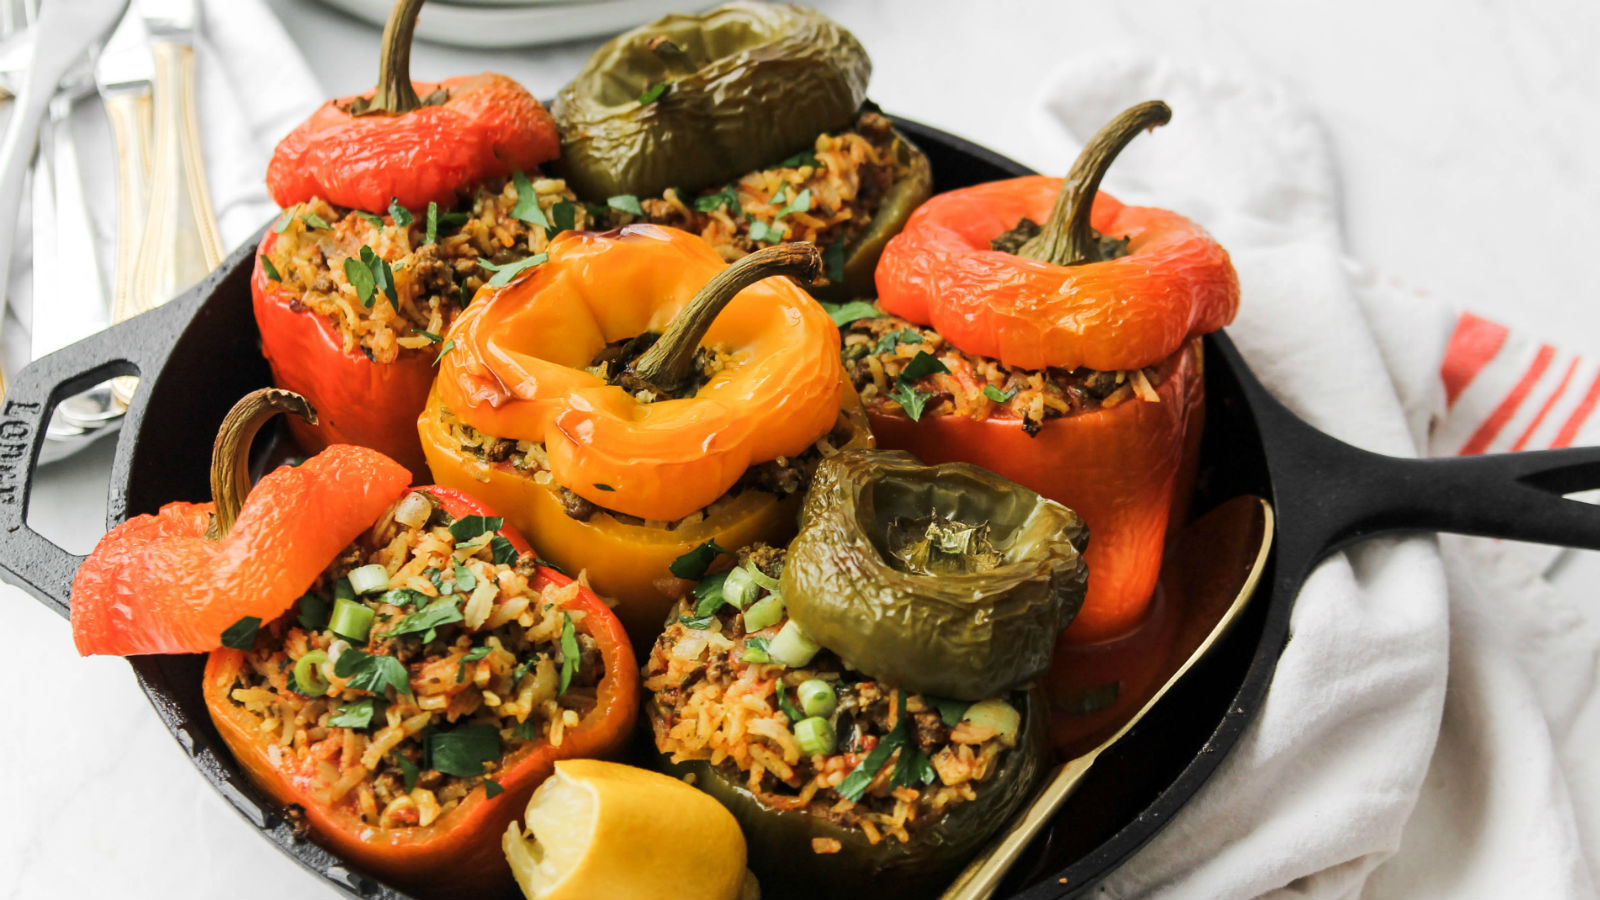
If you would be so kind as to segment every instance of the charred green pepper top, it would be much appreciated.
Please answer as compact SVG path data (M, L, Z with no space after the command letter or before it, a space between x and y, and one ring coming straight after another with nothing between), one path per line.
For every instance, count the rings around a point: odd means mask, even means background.
M561 132L563 173L580 196L603 197L624 194L653 197L672 185L689 192L719 184L809 146L819 133L849 126L862 104L871 67L864 49L849 32L816 11L792 6L734 2L698 15L671 15L613 38L593 54L575 79L560 92L552 109Z
M763 897L870 896L882 899L935 896L955 873L981 846L1033 796L1051 764L1045 703L1037 688L1020 696L1021 730L1016 746L1007 752L998 770L979 787L975 799L954 805L936 821L922 823L905 842L884 835L874 844L862 830L839 825L799 809L777 809L766 804L737 779L703 759L674 763L663 753L662 769L678 777L692 776L691 784L711 795L733 813L747 839L749 864L761 883ZM838 842L838 851L818 854L814 848L817 840Z
M962 462L927 467L905 452L850 451L822 461L803 507L800 533L790 547L780 586L791 618L816 642L829 648L861 672L914 691L963 700L977 700L1004 692L1046 671L1056 636L1071 622L1085 595L1087 570L1081 555L1089 534L1076 513L996 474Z

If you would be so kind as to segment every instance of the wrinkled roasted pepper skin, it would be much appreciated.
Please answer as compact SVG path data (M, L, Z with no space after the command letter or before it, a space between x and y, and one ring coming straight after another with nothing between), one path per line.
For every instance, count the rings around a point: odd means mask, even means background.
M309 310L293 308L298 297L267 277L259 257L269 253L278 236L269 231L261 242L251 281L253 310L261 337L262 351L273 374L274 384L305 396L319 412L319 424L313 425L293 416L287 422L297 445L310 454L334 443L344 443L373 448L406 466L417 480L426 480L427 471L414 424L426 401L435 372L432 352L402 349L394 361L381 364L370 359L358 348L347 352L331 321Z
M1023 727L1016 745L989 781L980 786L976 798L956 806L937 821L919 824L908 843L887 836L873 845L861 830L846 828L800 811L772 809L742 785L702 759L673 764L666 754L660 758L663 770L679 777L692 774L694 786L712 795L735 815L747 840L749 865L760 882L764 899L831 897L907 898L936 896L960 867L1035 794L1051 765L1046 704L1039 690L1031 690L1022 704ZM813 838L837 839L843 848L835 854L816 854L812 849Z
M335 205L382 214L393 199L414 212L434 201L444 208L455 205L459 193L487 179L530 169L559 155L560 149L555 124L548 111L518 83L502 75L489 73L449 78L437 83L412 82L419 97L426 98L438 91L448 92L448 100L397 115L375 114L353 117L347 110L357 96L370 99L375 91L328 101L279 143L268 166L267 185L274 202L284 209L317 196Z
M615 611L633 637L637 649L644 653L661 631L663 622L675 599L666 589L674 581L668 569L672 562L708 540L728 549L764 543L780 546L792 537L803 494L782 498L766 492L747 491L700 522L670 529L621 522L602 510L582 522L567 515L556 485L541 484L508 463L488 463L462 450L439 423L437 416L425 412L417 424L429 464L440 482L483 496L519 529L534 536L539 556L570 572L585 571L594 590L617 603ZM870 447L873 441L853 390L845 389L847 408L839 413L850 425L852 436L844 447ZM429 402L429 412L437 408L437 396Z
M965 352L997 359L1008 366L1031 369L1088 367L1102 372L1158 365L1191 338L1214 331L1231 322L1239 306L1239 283L1227 252L1196 224L1168 210L1123 205L1102 190L1095 197L1089 221L1099 234L1130 240L1125 256L1067 267L991 249L989 242L1027 218L1040 223L1049 218L1062 179L1028 176L946 192L922 205L885 249L876 272L879 304L886 312L932 328Z
M562 142L561 170L579 196L599 198L620 194L655 196L670 186L691 192L723 183L809 146L820 133L848 127L862 105L871 67L864 49L849 32L815 11L792 6L736 2L696 15L671 15L613 38L592 55L581 71L558 95L553 107ZM646 45L660 34L684 51L693 71L682 71ZM638 101L648 88L664 82L670 87L647 105Z
M71 622L75 644L81 655L205 652L221 645L221 633L247 614L269 621L291 607L335 556L403 493L410 477L398 464L366 448L335 445L297 467L282 467L265 475L248 496L230 533L220 540L207 539L215 504L169 502L155 515L139 515L120 524L103 537L75 574L71 595Z
M964 462L925 467L904 451L853 451L834 456L820 463L803 509L800 532L790 545L780 583L789 615L811 638L875 679L921 693L973 702L995 696L1047 671L1056 635L1066 628L1083 601L1088 571L1080 551L1089 535L1077 513L1022 486ZM932 575L909 572L889 561L886 535L895 517L916 518L931 513L970 524L989 524L991 541L1004 555L999 565L981 573Z
M365 824L358 815L320 800L311 771L298 768L280 754L275 762L254 718L230 700L229 693L244 661L243 652L224 648L211 653L204 672L203 694L212 719L242 770L255 785L281 804L301 806L313 837L325 847L377 877L426 896L510 896L516 888L499 843L508 823L519 820L534 789L552 773L557 759L620 756L631 737L640 701L637 663L620 623L593 592L583 588L568 607L586 613L576 627L597 641L606 670L596 690L597 704L574 728L567 728L559 748L544 742L530 744L505 757L494 779L505 791L491 799L481 784L455 808L427 827L385 829ZM418 489L432 493L453 516L496 515L488 506L459 491L433 486ZM564 586L572 579L542 566L532 584ZM521 553L532 552L523 537L510 527L501 531Z
M1159 366L1156 389L1160 403L1133 399L1112 407L1044 421L1037 435L1029 437L1020 419L926 415L917 423L900 414L867 413L881 447L906 450L929 463L963 461L978 464L1075 510L1088 526L1093 538L1084 556L1091 574L1086 600L1064 637L1071 641L1095 641L1112 637L1137 625L1146 610L1159 573L1165 539L1175 509L1181 510L1192 487L1204 406L1200 348L1197 340L1186 344Z

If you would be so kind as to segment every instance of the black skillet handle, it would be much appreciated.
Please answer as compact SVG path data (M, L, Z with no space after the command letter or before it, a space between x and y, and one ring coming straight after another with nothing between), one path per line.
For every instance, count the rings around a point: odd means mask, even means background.
M1230 359L1254 411L1265 449L1279 517L1296 533L1297 554L1307 565L1341 548L1379 534L1412 531L1445 532L1600 550L1600 506L1567 499L1561 495L1600 487L1600 446L1435 459L1402 459L1364 451L1315 430L1278 402L1250 375L1231 342L1219 341L1215 347Z
M69 614L68 598L74 574L84 558L68 552L28 527L27 514L50 413L60 401L114 377L125 375L153 376L165 361L173 335L193 312L189 303L174 301L31 363L14 377L0 407L0 578L21 587L63 617ZM142 388L136 395L124 420L137 422L150 392ZM132 439L129 428L123 428L117 436L119 456L127 450L121 444Z

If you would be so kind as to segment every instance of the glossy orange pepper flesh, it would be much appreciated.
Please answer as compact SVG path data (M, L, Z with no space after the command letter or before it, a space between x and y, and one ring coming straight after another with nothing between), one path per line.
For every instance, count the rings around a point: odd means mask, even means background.
M1089 221L1100 234L1131 239L1126 256L1066 267L990 249L990 240L1015 227L1023 217L1042 223L1049 218L1063 179L1029 176L950 191L925 202L885 249L875 276L882 310L931 327L966 352L996 359L1009 366L1030 369L1087 367L1105 372L1158 365L1189 339L1218 329L1232 321L1239 303L1239 284L1226 251L1193 222L1167 210L1125 206L1103 191L1095 196Z
M414 212L433 201L444 207L453 206L461 192L489 179L531 169L560 155L555 121L542 105L518 83L502 75L487 73L446 79L437 83L412 82L420 98L442 89L450 94L445 102L396 115L376 114L353 117L347 110L356 97L371 99L375 91L328 101L279 143L268 166L267 185L274 202L284 208L318 197L338 206L383 213L393 199Z
M432 364L437 351L401 349L395 360L383 364L368 358L359 348L348 351L330 320L303 307L296 309L298 297L267 277L259 256L269 254L279 235L268 232L261 242L251 281L252 304L265 356L273 374L274 384L305 396L319 412L319 423L314 426L295 416L286 421L297 444L310 454L332 444L345 443L374 448L410 469L414 478L425 479L428 472L415 430L415 421L426 400L435 372Z
M1075 642L1104 640L1139 624L1157 580L1170 518L1191 488L1204 402L1198 343L1191 342L1162 362L1157 374L1159 403L1132 399L1115 406L1066 417L1046 419L1037 435L1029 437L1020 419L926 415L917 423L901 414L867 413L873 431L882 447L908 450L928 464L962 460L984 466L1078 512L1089 526L1090 538L1085 557L1090 573L1087 600L1064 637Z
M401 466L368 449L337 444L297 467L282 467L264 476L247 497L232 531L222 540L207 539L214 503L169 503L154 515L139 515L118 525L105 535L76 573L71 594L71 622L76 646L81 655L205 652L220 646L221 633L247 615L270 621L292 606L333 558L404 492L410 476Z
M435 388L435 400L473 428L493 436L544 444L555 483L600 506L649 520L673 522L721 498L752 464L799 454L832 428L840 407L839 332L826 312L801 288L788 279L768 278L741 291L716 318L701 343L728 348L729 364L691 397L642 404L629 392L583 370L608 343L665 329L685 305L726 263L696 235L660 226L636 225L608 234L565 232L549 244L549 260L503 289L484 289L453 324Z
M211 653L205 669L203 693L213 721L238 762L251 781L282 805L299 804L314 836L324 846L376 876L431 896L514 896L515 886L499 842L509 822L519 820L534 789L553 772L555 760L620 755L631 737L639 704L638 666L620 622L592 591L582 588L568 607L586 613L574 627L596 640L606 670L596 690L596 705L577 727L565 729L560 747L542 741L528 744L506 757L494 779L505 791L490 799L481 785L430 826L386 829L369 825L341 805L332 807L317 797L314 760L295 767L280 753L274 763L254 717L232 702L228 695L244 661L244 653L224 648ZM460 491L436 486L419 488L436 496L451 515L497 515L489 507ZM552 569L540 566L533 587L569 585L571 579ZM501 531L521 553L531 552L525 539L509 526ZM322 561L319 571L342 550L341 546Z

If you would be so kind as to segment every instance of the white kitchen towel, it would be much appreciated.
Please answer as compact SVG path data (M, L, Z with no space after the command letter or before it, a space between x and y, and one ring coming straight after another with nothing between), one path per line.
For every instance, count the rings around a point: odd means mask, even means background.
M196 39L196 104L209 189L225 249L230 251L261 228L278 211L267 196L263 175L274 144L319 104L323 94L305 61L275 15L259 0L202 0L200 36ZM108 126L98 105L91 98L79 104L72 121L79 144L80 165L98 241L99 258L108 298L112 276L116 223L114 161ZM32 289L30 204L25 201L16 236L7 314L14 319L3 331L6 371L17 372L28 360Z
M1242 740L1200 795L1099 890L1107 896L1572 896L1593 894L1594 810L1600 774L1580 740L1600 727L1594 676L1600 641L1593 612L1558 608L1526 547L1487 541L1386 538L1368 542L1328 560L1308 578L1291 618L1292 635L1267 698ZM1140 51L1106 51L1065 64L1045 80L1034 121L1041 157L1065 159L1119 109L1158 96L1174 107L1173 123L1133 143L1112 170L1105 187L1125 201L1173 208L1204 224L1231 252L1241 278L1244 304L1230 333L1257 375L1290 408L1324 431L1369 450L1408 457L1593 443L1596 367L1548 348L1530 347L1502 329L1390 284L1343 257L1336 175L1319 127L1277 87L1258 77L1151 58Z

